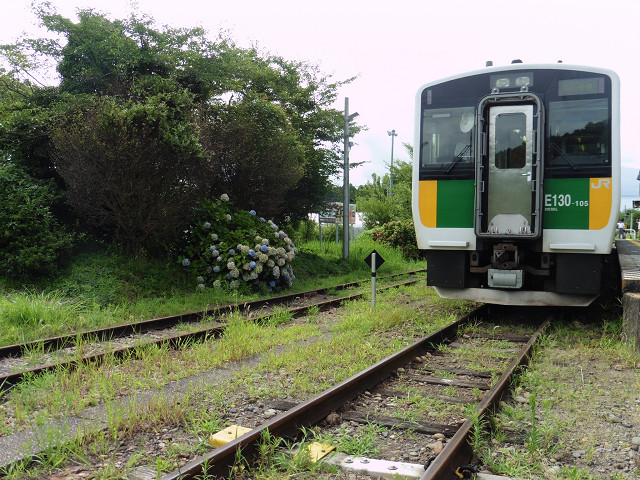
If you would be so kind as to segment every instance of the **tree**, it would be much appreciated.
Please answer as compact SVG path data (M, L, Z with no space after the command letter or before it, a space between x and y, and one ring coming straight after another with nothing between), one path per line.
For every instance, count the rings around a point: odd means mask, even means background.
M211 185L208 192L210 197L214 197L216 192L228 193L239 208L247 210L256 210L261 216L269 218L278 217L284 209L290 191L303 176L305 164L305 150L282 107L260 98L247 95L242 100L208 108L207 113L200 121L201 140L204 147L211 157L212 170L210 175Z
M51 128L50 136L53 147L52 155L54 164L67 186L67 201L88 225L111 235L128 250L156 249L170 243L189 222L189 212L204 195L206 184L200 181L205 165L204 159L197 161L193 151L198 145L191 145L193 132L175 131L185 124L179 122L172 124L171 110L164 110L149 98L147 102L120 102L108 97L97 97L89 105L75 111L69 111L59 124ZM185 136L181 144L175 138L180 136Z
M54 179L69 192L68 200L82 221L109 234L130 249L156 248L169 239L171 230L179 229L198 197L232 193L240 208L259 208L258 203L275 219L302 219L324 201L330 177L339 171L343 113L331 108L342 82L333 82L313 66L239 48L226 37L211 43L202 29L156 29L152 18L133 16L125 20L111 20L91 10L80 10L77 23L63 17L43 3L37 11L42 22L59 39L27 39L0 49L13 68L7 74L16 93L2 113L4 121L0 125L0 149L37 177ZM61 79L58 87L43 87L28 79L35 78L36 56L54 61Z
M54 271L58 260L71 246L74 239L56 220L51 209L56 197L56 188L49 182L35 180L11 162L3 159L0 164L0 272L5 275L22 278L39 274L46 274Z
M393 177L393 196L389 196L389 175L382 177L372 174L372 180L358 189L357 209L363 214L363 220L367 229L390 222L406 220L412 218L412 162L396 160L391 170ZM405 144L406 151L411 154L411 145Z

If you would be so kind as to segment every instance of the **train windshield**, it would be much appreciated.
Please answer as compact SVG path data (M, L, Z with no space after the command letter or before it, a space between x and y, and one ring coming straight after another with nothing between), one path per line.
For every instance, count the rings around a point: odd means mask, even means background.
M575 171L590 167L609 166L611 153L610 148L610 116L607 98L596 98L585 100L576 100L549 102L549 134L548 138L549 146L548 166L559 168L569 168Z
M473 175L474 159L474 107L459 107L457 108L440 108L424 110L422 127L421 164L423 169L435 174L458 174L462 171L467 171Z

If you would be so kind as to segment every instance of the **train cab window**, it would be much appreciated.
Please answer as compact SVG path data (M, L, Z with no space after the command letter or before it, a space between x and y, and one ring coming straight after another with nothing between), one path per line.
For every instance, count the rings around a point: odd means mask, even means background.
M473 175L474 167L474 110L472 107L454 108L430 109L424 110L423 116L420 159L421 171L438 176L443 175L452 175L456 176L468 171L469 175Z
M610 149L611 139L610 114L606 97L593 99L550 102L549 109L548 166L553 169L577 171L584 170L591 171L595 168L602 167L611 167L611 153Z
M495 122L495 143L496 147L495 158L495 166L499 169L523 168L526 164L526 116L522 113L497 114Z

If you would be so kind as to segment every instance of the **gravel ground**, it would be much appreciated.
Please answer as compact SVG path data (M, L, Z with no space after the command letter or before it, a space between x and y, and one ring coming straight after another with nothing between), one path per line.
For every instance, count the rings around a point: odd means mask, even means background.
M638 356L624 359L605 348L582 344L577 340L575 349L567 349L566 345L547 347L538 355L505 407L527 412L531 412L531 396L535 396L536 426L547 436L546 455L541 461L543 469L542 475L522 478L564 478L628 480L640 478L640 389ZM526 448L524 439L531 429L530 417L524 417L526 421L517 421L512 418L502 417L506 421L505 430L513 433L511 441L500 443L494 442L494 457L507 452L506 457L515 457ZM582 471L584 476L570 476L571 471ZM571 338L558 338L567 343ZM594 338L599 334L593 329Z

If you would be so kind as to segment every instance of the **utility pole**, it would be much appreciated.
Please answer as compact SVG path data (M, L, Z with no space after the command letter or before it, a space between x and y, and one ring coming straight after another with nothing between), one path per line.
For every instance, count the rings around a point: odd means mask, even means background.
M350 211L349 207L350 203L349 162L349 152L351 145L349 138L349 122L359 115L357 112L349 115L349 100L347 96L345 99L344 122L344 177L343 188L343 261L349 261L349 217Z
M391 162L390 166L389 183L389 194L388 194L391 198L393 195L393 190L392 192L393 186L392 173L393 163L394 141L395 136L398 136L394 128L391 132L388 131L388 135L391 136L392 140L391 147Z

